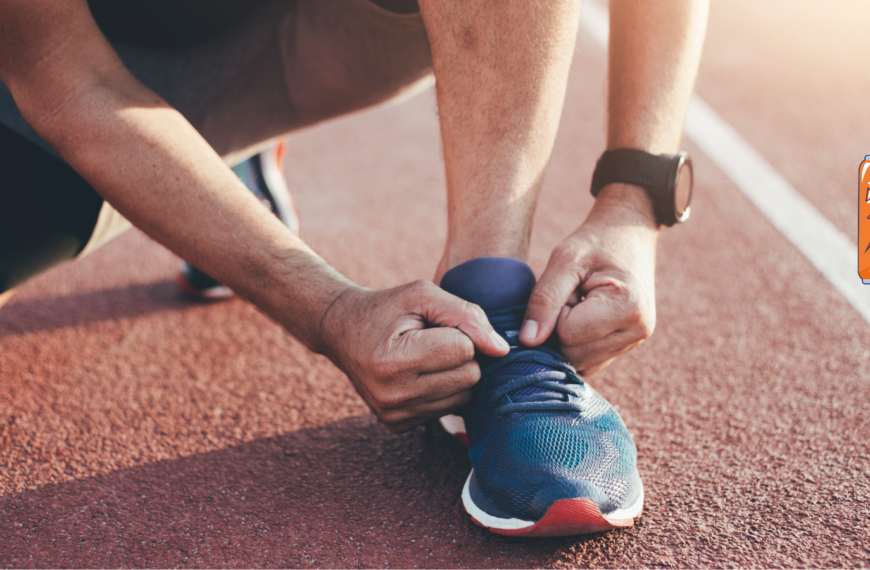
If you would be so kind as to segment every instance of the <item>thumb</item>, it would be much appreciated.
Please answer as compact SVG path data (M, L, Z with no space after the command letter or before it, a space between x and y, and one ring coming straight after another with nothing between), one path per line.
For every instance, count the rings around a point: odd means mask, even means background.
M557 324L559 317L569 298L580 284L579 274L573 268L573 264L554 263L552 259L532 292L528 305L524 321L520 334L520 342L527 346L536 346L542 343L551 335Z
M477 305L461 299L438 288L434 294L428 297L421 308L421 314L428 323L439 326L456 328L469 337L477 350L489 356L497 357L506 355L510 350L508 343L494 330L483 310Z

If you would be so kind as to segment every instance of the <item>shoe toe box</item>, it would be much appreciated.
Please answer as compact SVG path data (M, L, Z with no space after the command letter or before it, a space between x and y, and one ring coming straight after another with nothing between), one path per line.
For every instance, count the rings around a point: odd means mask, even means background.
M539 520L554 502L564 499L591 499L604 514L623 507L641 486L636 463L636 448L629 433L613 410L611 418L601 417L594 422L558 415L550 417L540 414L505 423L479 446L472 445L470 456L481 488L491 502L501 510L523 520Z

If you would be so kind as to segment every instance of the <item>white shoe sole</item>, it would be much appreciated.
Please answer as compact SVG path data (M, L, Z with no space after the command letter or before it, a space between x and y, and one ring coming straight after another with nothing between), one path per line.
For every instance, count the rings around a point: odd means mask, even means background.
M527 521L515 518L505 519L488 514L477 506L471 497L470 486L474 471L472 470L465 483L462 493L462 501L465 509L475 523L497 534L530 537L563 536L592 533L633 526L635 520L643 510L644 495L642 487L638 497L632 505L624 509L618 509L604 516L592 499L565 499L554 502L539 521Z

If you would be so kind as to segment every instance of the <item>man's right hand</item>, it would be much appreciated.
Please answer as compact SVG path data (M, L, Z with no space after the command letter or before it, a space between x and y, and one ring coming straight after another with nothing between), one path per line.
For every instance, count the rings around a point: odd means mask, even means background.
M497 357L508 354L509 346L494 330L480 307L462 300L442 290L429 281L416 282L380 292L352 286L339 296L323 317L321 350L349 377L358 392L390 431L399 433L457 410L470 401L472 388L480 378L481 371L474 357L475 349L486 355Z

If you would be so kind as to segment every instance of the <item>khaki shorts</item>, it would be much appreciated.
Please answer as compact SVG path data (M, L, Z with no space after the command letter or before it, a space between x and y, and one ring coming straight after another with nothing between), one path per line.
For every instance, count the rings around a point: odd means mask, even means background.
M388 11L367 0L281 0L263 4L242 22L192 47L168 49L127 42L107 34L130 71L181 112L230 165L241 162L274 140L297 129L402 96L431 83L431 53L420 13L400 14ZM91 241L79 252L84 255L129 227L129 223L104 202ZM5 87L0 82L0 122L55 154L21 118ZM183 9L186 0L176 2Z

